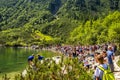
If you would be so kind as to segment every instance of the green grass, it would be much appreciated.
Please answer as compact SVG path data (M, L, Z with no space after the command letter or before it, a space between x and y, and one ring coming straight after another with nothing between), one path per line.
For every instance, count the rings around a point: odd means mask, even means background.
M16 75L20 73L20 71L16 71L8 73L7 72L7 77L11 79L9 80L14 80L15 76ZM0 76L0 80L4 80L2 79L4 75L4 74L1 74Z

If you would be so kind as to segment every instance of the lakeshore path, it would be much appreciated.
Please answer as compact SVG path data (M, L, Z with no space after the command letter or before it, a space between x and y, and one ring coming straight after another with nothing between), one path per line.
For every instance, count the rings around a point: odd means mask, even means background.
M120 68L117 64L118 60L120 60L120 56L116 56L114 61L115 73L114 71L115 78L116 80L120 80Z
M115 80L120 80L120 68L117 64L118 60L120 60L120 54L119 56L115 56L114 64L115 70L114 74L115 76ZM47 49L49 50L56 53L62 53L60 51L56 51L53 47L53 49Z

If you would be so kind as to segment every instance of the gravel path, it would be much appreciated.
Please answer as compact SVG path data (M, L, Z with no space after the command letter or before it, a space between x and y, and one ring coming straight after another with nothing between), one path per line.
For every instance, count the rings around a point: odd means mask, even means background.
M120 60L120 56L116 56L114 61L115 73L114 71L115 78L116 80L120 80L120 68L117 64L118 60ZM48 49L53 52L57 52L62 53L60 51L56 51L55 49Z
M114 73L116 80L120 80L120 68L117 64L117 63L120 58L120 56L116 56L114 62L115 72Z

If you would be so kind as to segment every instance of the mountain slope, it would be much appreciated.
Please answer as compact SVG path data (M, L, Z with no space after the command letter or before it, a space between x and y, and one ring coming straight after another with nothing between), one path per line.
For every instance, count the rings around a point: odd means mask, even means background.
M108 15L108 14L112 13L117 10L119 11L120 9L120 1L118 0L0 0L0 31L8 31L10 30L12 34L12 31L16 30L16 28L21 29L23 32L24 34L25 30L23 29L28 29L29 33L26 33L26 36L32 33L33 31L33 34L36 30L43 33L51 36L55 38L59 38L65 41L67 41L67 40L71 34L70 34L77 26L82 24L82 25L86 24L87 21L97 20L98 19L102 19ZM4 36L5 36L5 34L1 32ZM19 38L18 36L17 40ZM26 38L28 38L27 37L23 37ZM6 40L5 40L6 42L8 41Z

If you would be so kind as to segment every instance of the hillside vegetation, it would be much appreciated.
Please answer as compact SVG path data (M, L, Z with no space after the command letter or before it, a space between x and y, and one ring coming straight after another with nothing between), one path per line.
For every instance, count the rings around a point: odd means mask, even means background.
M120 20L120 11L119 13L120 7L120 1L118 0L0 0L0 44L11 45L11 46L16 45L20 45L25 46L29 44L29 45L36 44L42 45L46 43L47 44L59 43L61 42L74 44L75 43L88 44L92 44L101 43L109 41L119 42L120 34L119 30Z
M80 26L76 28L72 31L74 32L71 32L71 35L69 39L71 43L77 43L79 42L81 44L92 44L99 43L97 44L108 42L112 41L110 42L115 42L120 43L120 12L116 11L116 12L110 14L104 18L103 19L91 20L87 21L83 26L83 24L79 25Z

